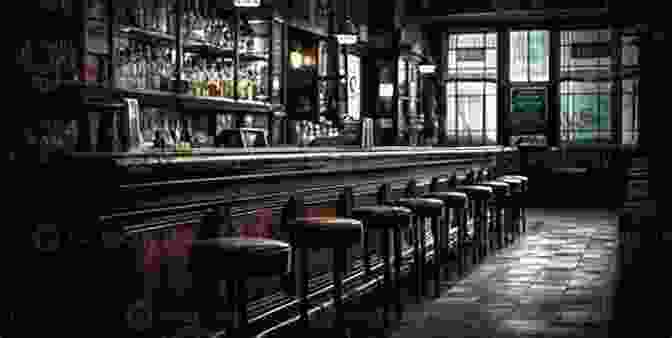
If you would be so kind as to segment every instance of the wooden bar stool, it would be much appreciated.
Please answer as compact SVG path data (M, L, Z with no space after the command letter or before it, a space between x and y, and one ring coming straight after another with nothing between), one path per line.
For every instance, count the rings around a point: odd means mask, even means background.
M443 201L445 208L444 219L444 223L440 230L442 230L441 238L443 242L438 246L442 253L440 259L444 260L444 254L454 254L458 264L458 272L461 276L464 270L463 261L463 256L464 238L461 237L466 233L466 212L468 205L468 197L465 193L456 191L448 191L449 178L436 177L432 179L430 187L430 192L421 197L438 199ZM439 261L440 266L445 262Z
M440 265L436 263L440 262L440 250L436 250L441 240L439 228L441 218L443 218L444 208L444 204L440 199L425 198L419 197L422 193L422 187L418 185L416 179L411 179L407 185L405 192L406 196L391 203L410 209L413 213L413 223L415 226L416 239L414 242L415 253L416 283L416 301L421 302L422 296L426 293L425 282L425 265L427 257L425 220L430 218L431 226L431 232L434 239L434 266L433 270L435 279L435 288L434 297L440 296Z
M382 204L388 197L390 188L389 184L384 184L380 189L378 195L378 205L353 208L351 212L352 217L361 221L364 228L363 255L365 275L371 279L370 259L370 251L368 245L368 239L373 231L381 231L381 248L383 260L384 295L394 297L396 308L397 319L401 320L403 316L403 306L401 298L401 263L403 259L402 254L402 243L401 232L409 229L412 215L412 211L407 208ZM389 303L383 300L384 312L384 327L389 328ZM391 260L390 235L392 235L394 258ZM391 264L394 264L394 272L395 280L392 284L391 271ZM352 196L352 189L346 189L345 194ZM345 197L351 199L354 197Z
M510 177L500 177L496 179L510 185L510 195L507 201L510 206L511 218L508 222L510 226L509 232L511 233L509 241L515 241L515 238L521 234L522 229L522 207L521 202L522 196L522 181L518 179Z
M308 255L311 249L320 249L327 248L333 250L333 257L334 305L336 317L335 328L340 337L347 337L347 329L345 325L343 306L343 279L347 269L347 249L362 241L363 225L359 220L349 218L333 217L297 217L284 219L284 226L290 233L290 244L297 252L299 259L297 266L299 273L299 293L300 313L302 324L305 329L309 329L309 276ZM290 200L289 207L294 209L293 215L297 215L303 207L303 201L294 195Z
M248 330L247 299L248 295L246 285L247 280L251 277L271 277L290 273L291 248L288 243L276 240L235 237L214 237L194 240L191 244L190 266L194 277L194 286L200 297L197 303L199 307L199 317L204 328L217 329L216 313L219 296L219 280L225 280L229 297L228 302L232 309L231 313L235 313L234 319L235 323L231 325L236 337L253 337L253 333Z
M505 230L506 228L503 220L504 218L504 210L506 206L506 200L509 196L510 192L510 188L509 184L503 181L482 181L477 184L480 185L492 188L494 193L494 198L490 204L491 210L490 215L492 215L490 226L490 231L494 232L496 236L490 236L489 239L496 239L498 249L502 249L505 245ZM489 244L492 246L492 240Z
M522 232L524 233L526 232L527 226L526 208L528 195L528 188L529 188L528 184L529 179L527 176L517 175L503 175L502 178L514 178L522 181L521 195L521 199L520 204L521 202Z
M489 187L472 184L465 184L463 185L458 185L454 188L458 191L466 193L471 204L469 208L472 214L475 238L475 246L477 253L475 260L479 261L485 257L486 251L486 247L488 240L488 233L487 228L488 224L487 217L487 211L489 207L489 201L493 198L494 194L493 189ZM467 174L467 182L474 182L475 178L473 173Z

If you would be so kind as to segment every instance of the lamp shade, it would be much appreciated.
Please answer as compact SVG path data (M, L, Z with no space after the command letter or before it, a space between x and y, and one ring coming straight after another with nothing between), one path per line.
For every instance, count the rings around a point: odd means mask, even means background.
M237 7L259 7L261 4L261 0L234 0L234 6Z
M340 25L340 27L335 36L339 44L345 45L349 45L356 44L358 39L358 31L356 27L349 17Z

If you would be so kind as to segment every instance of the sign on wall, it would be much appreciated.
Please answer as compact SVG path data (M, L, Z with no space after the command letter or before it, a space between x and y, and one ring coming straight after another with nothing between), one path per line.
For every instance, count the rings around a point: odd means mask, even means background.
M546 128L548 98L547 95L547 89L544 87L516 87L511 89L511 108L509 118L510 125L514 134L521 133L544 132Z

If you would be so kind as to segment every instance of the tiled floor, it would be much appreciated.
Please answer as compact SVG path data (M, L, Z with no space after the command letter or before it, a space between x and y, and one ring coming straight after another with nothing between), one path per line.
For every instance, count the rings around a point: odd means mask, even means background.
M490 257L453 286L444 290L440 298L418 305L408 306L401 325L390 337L449 337L453 338L468 337L490 338L521 337L608 337L608 322L611 318L618 234L616 217L606 211L574 210L533 210L529 214L530 230L518 242Z

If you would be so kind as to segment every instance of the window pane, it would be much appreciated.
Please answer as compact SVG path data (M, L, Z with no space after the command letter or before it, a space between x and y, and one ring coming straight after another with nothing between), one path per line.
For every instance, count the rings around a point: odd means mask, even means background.
M637 90L636 89L638 83L637 79L623 80L622 120L622 135L624 144L634 144L637 142L638 120Z
M561 134L563 142L573 142L584 143L607 142L612 139L610 115L610 83L581 82L575 81L566 81L561 84Z
M454 141L456 141L453 136L456 134L457 125L456 124L456 102L455 87L456 87L454 83L448 82L446 85L446 96L447 100L446 107L446 117L444 123L445 123L444 127L446 132L446 135Z
M510 81L528 81L527 71L528 57L527 36L527 32L511 32L510 37Z
M529 34L529 51L530 73L531 81L549 81L549 60L550 40L547 31L531 31Z
M458 83L458 95L475 95L479 96L483 95L484 86L484 82L462 82Z
M484 34L480 33L474 34L459 34L457 40L457 48L484 48Z
M497 140L497 99L496 92L497 86L493 83L487 83L486 86L486 128L486 136L488 144L496 144Z
M447 55L449 81L446 82L446 117L444 123L448 140L452 144L466 145L473 144L483 144L486 136L496 142L497 105L496 98L497 86L493 83L482 81L482 79L497 79L497 33L470 33L468 34L453 34L449 36L449 48ZM483 133L486 126L495 130ZM461 81L461 79L471 79L471 81ZM486 98L486 94L493 96ZM489 117L493 117L491 122Z

